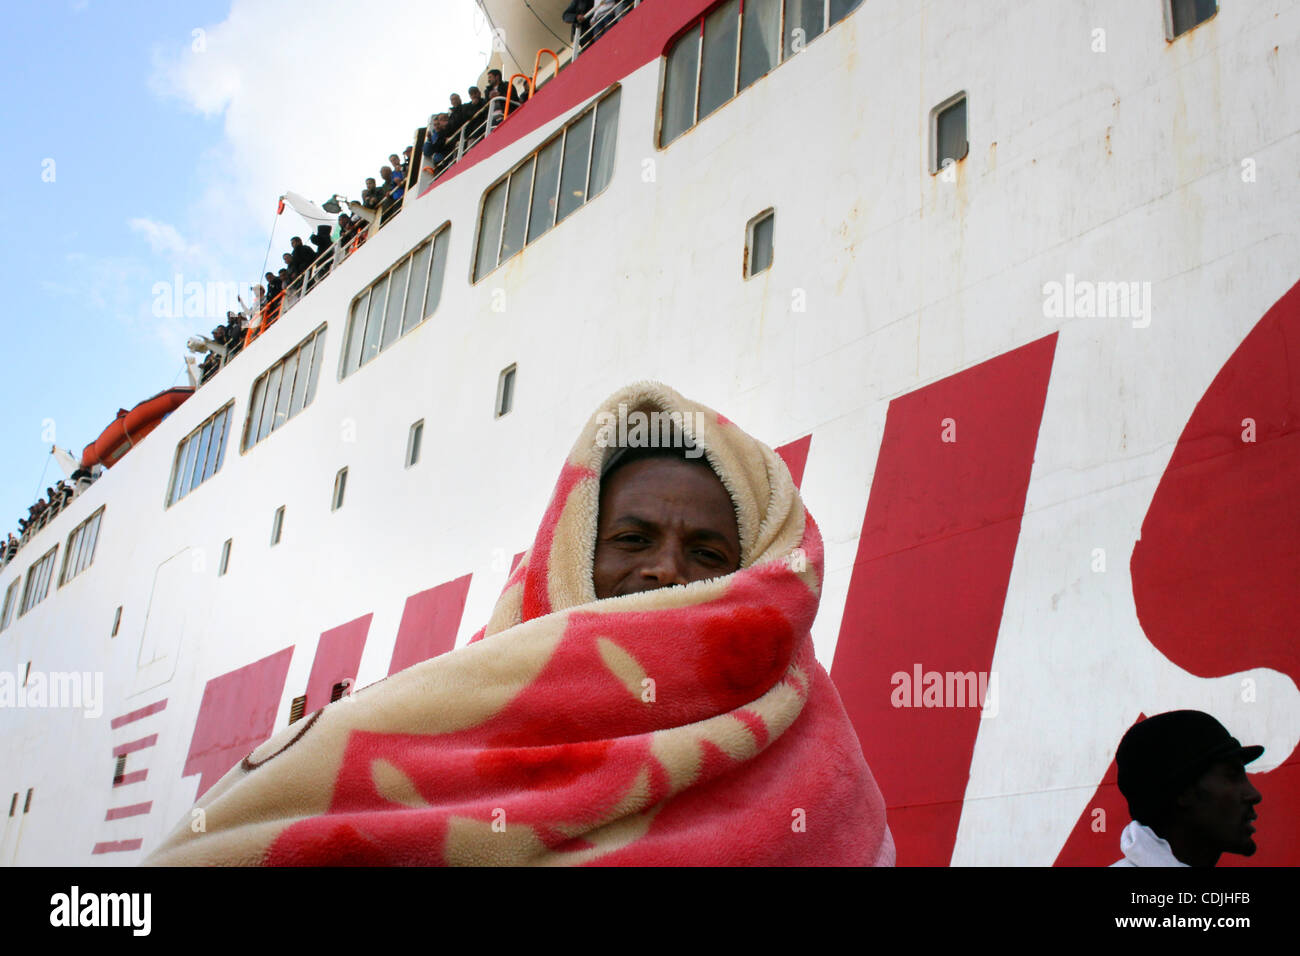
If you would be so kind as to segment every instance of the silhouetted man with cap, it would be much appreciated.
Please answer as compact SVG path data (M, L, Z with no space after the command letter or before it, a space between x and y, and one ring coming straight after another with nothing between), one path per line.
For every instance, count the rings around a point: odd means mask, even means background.
M1254 855L1255 807L1262 798L1247 776L1243 766L1263 754L1263 746L1243 746L1213 716L1199 711L1183 710L1155 715L1132 726L1123 736L1117 751L1118 785L1128 804L1133 821L1121 832L1122 859L1113 866L1215 866L1222 852Z

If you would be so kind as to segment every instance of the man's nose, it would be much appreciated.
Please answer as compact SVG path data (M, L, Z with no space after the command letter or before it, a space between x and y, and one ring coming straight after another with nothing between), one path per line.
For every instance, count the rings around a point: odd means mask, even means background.
M643 579L655 581L657 587L664 587L690 583L686 575L685 564L679 548L665 543L651 555L641 569L641 575Z
M1262 795L1247 778L1246 787L1245 802L1251 805L1257 804L1262 801Z

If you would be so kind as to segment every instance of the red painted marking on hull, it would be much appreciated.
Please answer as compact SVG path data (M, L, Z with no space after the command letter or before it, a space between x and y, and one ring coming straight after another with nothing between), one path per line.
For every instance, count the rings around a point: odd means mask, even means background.
M121 778L114 781L113 786L116 787L123 786L145 780L149 770L147 768L124 774Z
M112 719L110 725L111 729L115 729L163 710L167 704L167 698Z
M373 614L367 614L354 620L326 631L321 635L308 681L306 695L306 713L311 713L329 703L334 685L344 680L355 681Z
M106 814L105 819L107 821L146 814L150 812L152 805L152 801L147 801L142 803L109 809Z
M420 198L537 129L564 115L613 84L660 57L671 40L713 4L714 0L656 0L639 6L582 53L576 62L546 84L485 139L478 144L435 183L420 193Z
M142 845L142 838L137 838L119 841L111 841L96 843L92 850L92 854L97 854L132 851L140 849Z
M388 673L393 674L415 664L451 650L454 646L472 575L464 576L411 596L406 601Z
M790 472L793 481L796 486L801 486L802 480L808 457L812 435L808 435L774 449L785 462Z
M197 794L201 796L225 773L272 734L293 650L291 646L258 661L209 680L206 684L182 776L201 774Z
M950 861L980 719L980 706L893 707L894 673L912 676L918 663L924 672L987 673L991 665L1016 546L1056 342L1054 334L891 401L831 673L886 801L899 865L947 865ZM955 441L944 441L946 419L953 419Z

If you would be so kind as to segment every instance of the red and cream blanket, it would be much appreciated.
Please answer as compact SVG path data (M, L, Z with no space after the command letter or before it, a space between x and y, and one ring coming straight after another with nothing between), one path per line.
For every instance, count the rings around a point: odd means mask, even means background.
M651 382L613 395L592 418L565 464L530 553L512 574L480 640L391 676L296 723L267 741L217 783L147 862L155 865L702 864L893 864L883 802L834 687L814 656L810 630L820 600L822 541L781 458L718 414ZM736 505L742 555L741 570L717 579L597 601L591 584L599 488L614 416L668 411L703 449Z

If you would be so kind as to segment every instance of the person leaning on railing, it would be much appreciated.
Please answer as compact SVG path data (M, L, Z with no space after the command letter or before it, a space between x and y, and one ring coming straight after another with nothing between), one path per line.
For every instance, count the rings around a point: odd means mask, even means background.
M361 198L362 205L368 209L377 209L383 197L383 190L377 186L376 181L373 177L365 179L366 188L362 191Z
M425 157L436 163L442 162L453 150L452 135L449 130L450 126L449 116L445 113L439 113L432 118L431 127L425 138L423 149Z
M573 42L576 47L580 35L587 25L587 18L589 13L594 5L594 0L573 0L562 14L562 21L573 25Z
M491 103L494 99L501 98L502 102L490 105L494 124L504 111L504 100L508 97L512 109L522 105L527 99L527 93L522 94L511 84L507 84L503 81L501 71L494 68L487 72L488 86L484 93L485 98Z

